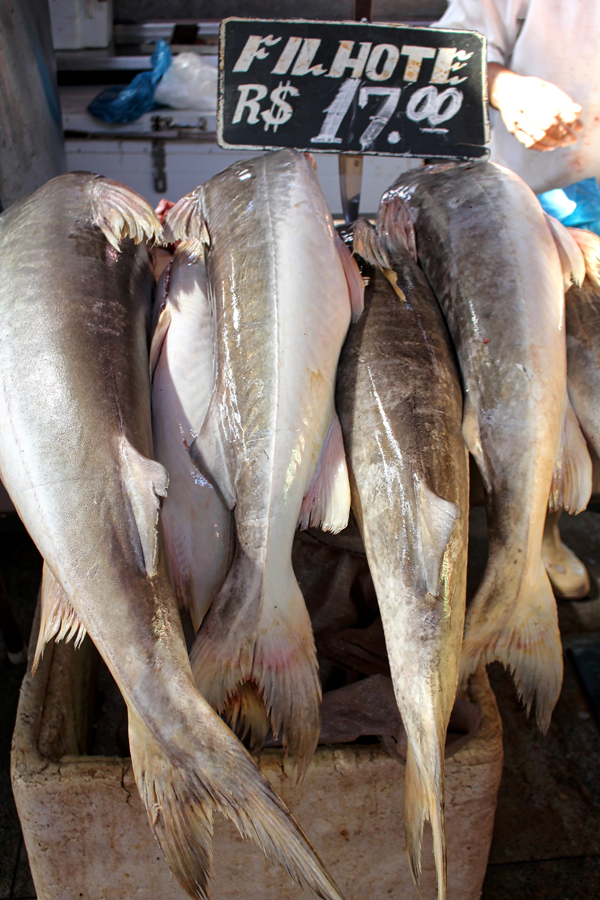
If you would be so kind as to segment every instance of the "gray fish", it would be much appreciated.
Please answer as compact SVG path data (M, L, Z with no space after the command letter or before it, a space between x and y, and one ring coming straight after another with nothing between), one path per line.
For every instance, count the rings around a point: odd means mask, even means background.
M359 524L382 616L395 694L408 737L405 814L407 849L415 882L419 881L421 840L425 818L431 821L438 878L438 897L446 897L446 864L443 763L446 732L456 693L465 609L468 511L468 458L461 431L462 394L452 348L442 315L425 277L407 251L398 245L386 252L371 225L359 220L355 229L354 250L369 263L364 314L350 330L340 358L336 397L349 465L353 510Z
M334 405L334 382L338 357L352 315L347 276L354 279L358 305L362 303L362 285L355 262L337 237L311 161L304 154L286 150L235 164L180 201L166 219L175 237L199 248L204 244L210 296L216 322L216 383L204 425L190 452L200 471L214 483L235 515L237 543L235 558L224 585L207 613L191 653L192 667L201 692L217 710L235 720L242 706L253 721L244 724L255 747L261 744L270 724L275 735L280 732L301 774L319 741L321 694L311 622L291 565L292 542L299 523L338 531L348 523L350 495L342 437Z
M310 885L321 897L339 898L339 894L304 835L240 743L197 691L189 664L159 522L159 504L169 485L167 471L152 458L148 348L152 277L145 245L133 245L160 232L159 222L145 200L120 184L82 172L54 179L0 217L0 247L5 273L0 286L3 327L0 348L0 474L20 515L45 560L39 653L47 640L65 632L89 633L119 686L128 706L131 755L136 781L152 827L178 880L192 897L208 897L213 811L221 811L301 883Z
M490 163L431 166L403 176L383 198L377 229L393 242L400 227L415 241L419 259L445 315L459 359L465 393L463 435L483 477L486 492L490 548L487 566L480 587L467 612L463 656L464 674L474 671L480 659L486 663L500 659L511 671L519 692L529 711L535 698L537 723L546 731L562 683L562 653L555 602L541 558L542 537L549 494L552 508L582 509L587 503L591 486L589 456L575 416L567 398L563 266L537 198L515 174Z

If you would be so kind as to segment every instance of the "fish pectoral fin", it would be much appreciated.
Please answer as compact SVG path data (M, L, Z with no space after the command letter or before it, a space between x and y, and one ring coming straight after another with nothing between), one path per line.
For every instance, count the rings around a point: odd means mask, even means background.
M417 263L418 257L416 242L416 237L411 213L403 198L392 188L383 195L377 221L377 232L389 248L406 252L406 250Z
M576 228L568 228L567 230L577 244L584 258L586 275L592 281L595 286L600 288L600 237L593 232L587 230Z
M150 459L139 453L126 438L122 437L120 447L120 458L123 481L130 501L134 519L141 546L142 558L140 568L150 577L155 576L157 569L158 545L158 523L161 497L166 497L169 480L167 470L159 462Z
M352 322L356 322L360 317L364 309L364 283L357 264L352 255L337 232L335 232L335 240L336 246L343 268L346 279L350 301Z
M401 301L406 304L406 296L399 286L397 276L391 265L384 241L378 234L375 228L366 219L357 219L354 228L354 235L353 250L371 265L380 269Z
M320 462L313 480L303 500L298 525L301 530L312 526L321 528L326 531L337 533L347 526L351 501L349 479L342 433L339 419L335 413L327 436L323 445Z
M86 630L59 583L55 578L46 562L44 561L40 597L41 616L39 632L32 669L33 674L35 674L46 644L54 638L58 642L75 638L74 644L76 648L80 646L86 634Z
M475 460L484 484L485 489L488 494L492 492L492 485L491 480L483 453L482 444L477 415L473 404L467 394L465 398L463 411L462 430L463 438L469 452Z
M544 212L545 218L555 243L559 256L563 272L563 277L565 292L569 289L572 283L580 286L585 278L586 266L583 254L578 244L565 226L553 217Z
M443 558L456 520L460 515L460 510L456 504L440 497L435 493L423 482L416 480L416 491L419 515L419 528L421 544L421 560L428 593L435 597L439 594L439 582Z
M166 297L160 313L152 337L149 358L150 379L152 381L172 319L172 314L170 306L166 302Z
M205 478L209 480L220 494L229 509L233 510L236 504L236 497L227 464L228 452L217 418L212 414L210 406L200 433L189 448L189 454L194 464Z
M562 508L575 515L585 509L589 501L592 489L592 465L586 441L583 435L576 415L571 403L567 401L561 445L553 473L549 501L549 508L552 513Z
M153 209L143 197L128 187L116 181L98 175L92 189L92 221L103 233L107 240L118 253L121 241L127 238L132 238L137 245L145 238L160 242L162 235L162 227Z
M169 212L165 218L164 232L164 241L172 243L178 241L182 242L177 249L180 253L186 253L191 261L196 261L204 255L204 249L211 244L209 232L202 211L202 186L182 197Z

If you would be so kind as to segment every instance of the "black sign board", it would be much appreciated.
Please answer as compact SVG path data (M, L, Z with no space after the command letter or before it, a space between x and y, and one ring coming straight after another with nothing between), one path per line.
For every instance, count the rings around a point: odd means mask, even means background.
M488 130L486 100L485 39L477 32L351 22L228 18L221 23L219 64L220 80L217 133L219 146L238 149L295 148L300 150L463 159L477 159L487 155Z

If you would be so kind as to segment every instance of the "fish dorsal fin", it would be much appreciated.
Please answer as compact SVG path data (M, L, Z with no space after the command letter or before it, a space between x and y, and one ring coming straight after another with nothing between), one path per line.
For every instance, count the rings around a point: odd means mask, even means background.
M419 521L419 531L421 538L421 550L422 564L428 593L435 597L439 591L439 583L443 557L445 552L456 520L460 515L460 510L456 504L440 497L428 487L425 482L415 479L415 491L416 495Z
M585 263L583 255L577 243L567 229L559 221L544 213L548 225L557 248L563 272L563 277L565 292L569 289L572 283L581 286L585 276Z
M236 504L236 495L227 463L229 452L224 439L217 415L213 413L214 408L212 401L199 434L190 447L189 452L191 459L203 476L210 481L220 494L229 509L233 510Z
M416 243L416 237L411 212L400 194L392 189L384 194L381 203L377 223L377 231L389 248L408 252L416 263L418 257Z
M492 489L492 484L490 476L483 453L482 444L478 421L476 412L468 393L465 396L463 411L462 430L463 438L469 452L475 460L484 484L485 489L487 493L491 493Z
M362 313L364 308L364 284L357 264L352 255L337 232L335 232L335 240L336 246L344 271L348 288L352 315L352 322L356 322Z
M46 562L43 563L42 582L40 596L40 605L41 611L39 632L32 669L33 674L35 674L46 644L54 638L58 642L75 638L74 644L76 648L80 646L86 634L86 630L63 590L55 578Z
M93 224L100 228L107 240L118 253L121 241L130 237L137 244L146 238L159 242L162 237L162 227L154 211L145 199L131 189L116 181L99 176L95 181L92 190L92 202Z
M581 251L584 258L586 274L596 287L600 287L600 237L591 231L577 228L568 228L567 231L573 238Z
M328 434L324 442L318 469L303 500L299 520L299 528L320 527L325 531L337 533L347 527L350 510L350 487L345 453L341 428L338 417L334 415Z
M169 480L169 476L165 468L158 462L145 457L134 448L127 438L122 437L120 447L121 468L123 480L130 502L141 546L143 564L139 567L149 576L155 575L157 570L158 546L158 521L160 509L160 497L166 497Z
M581 431L578 419L568 400L564 421L562 440L553 474L549 502L550 512L556 511L562 508L573 514L581 512L588 504L592 488L592 465L585 439Z

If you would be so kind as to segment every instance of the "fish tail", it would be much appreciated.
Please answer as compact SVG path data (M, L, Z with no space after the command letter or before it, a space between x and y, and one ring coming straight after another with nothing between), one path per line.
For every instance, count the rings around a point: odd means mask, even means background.
M262 578L255 575L243 556L238 555L221 591L213 603L196 637L191 653L192 670L199 690L216 711L225 717L240 737L247 737L252 749L261 749L270 727L275 738L281 733L284 746L291 756L299 779L303 776L317 744L320 732L321 690L312 628L302 595L292 571L285 580L287 596L265 598Z
M438 885L438 900L444 900L446 893L447 870L446 855L443 760L439 752L435 754L433 767L420 765L409 741L407 751L405 786L405 828L407 852L413 879L418 888L421 874L421 848L423 831L425 820L429 820L432 828L434 854Z
M270 861L279 864L301 887L308 887L324 900L342 900L342 896L301 828L238 740L218 719L212 724L211 737L217 746L211 746L212 756L218 756L217 765L202 751L200 737L195 758L172 756L135 711L129 707L129 731L132 762L137 785L153 831L161 846L172 872L191 897L208 900L210 893L209 882L212 872L213 812L219 812L233 822L243 838L254 841Z
M549 727L551 715L561 690L563 671L563 659L555 599L548 576L540 559L536 577L524 580L516 600L508 608L498 596L498 587L492 576L483 583L467 612L461 662L461 679L474 672L480 660L485 664L500 660L511 673L520 699L524 704L529 715L535 699L536 721L543 734Z

